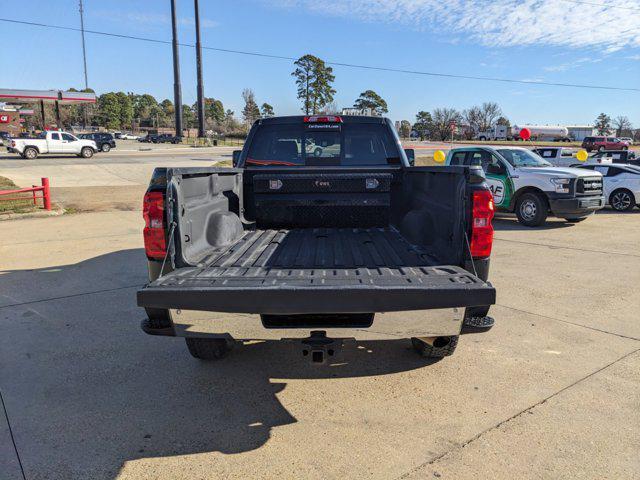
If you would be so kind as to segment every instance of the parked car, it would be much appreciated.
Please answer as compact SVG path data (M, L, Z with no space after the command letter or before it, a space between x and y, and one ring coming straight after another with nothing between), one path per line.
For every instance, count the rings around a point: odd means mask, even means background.
M623 142L627 143L629 145L633 145L634 143L633 139L630 137L619 137L619 139Z
M122 137L122 132L116 131L118 132L113 132L113 137L116 139L121 139Z
M169 134L159 134L153 139L152 140L153 143L169 143L176 144L181 143L182 138Z
M585 137L582 143L582 147L589 152L594 151L613 150L628 150L629 144L615 137L593 136Z
M138 140L140 137L137 135L136 135L129 133L122 133L120 138L122 139L129 140Z
M79 134L79 138L89 140L94 140L100 152L109 152L111 149L116 148L116 143L113 134L109 133L101 132L96 132L92 133Z
M137 292L137 302L148 314L142 330L153 335L184 336L191 356L212 361L225 355L233 343L229 334L246 331L244 325L259 323L270 338L292 337L292 328L314 333L300 341L301 353L315 363L333 356L342 343L326 334L361 338L374 333L369 331L375 317L375 335L389 331L411 337L414 348L423 356L438 358L452 354L460 334L478 328L485 332L494 322L487 314L495 299L495 290L487 280L493 233L493 198L479 167L411 167L412 152L403 151L389 118L357 116L266 117L253 124L243 150L233 152L233 169L209 167L156 169L144 198L144 241L151 282ZM249 314L240 322L196 321L189 311L229 312ZM304 139L325 147L320 157L306 151ZM179 316L170 309L182 309Z
M572 166L576 163L578 163L575 157L577 150L575 149L563 147L539 147L531 150L548 162L555 166L559 166L568 167Z
M35 159L40 154L71 154L80 156L86 158L91 158L98 149L95 141L87 139L79 139L71 134L66 132L58 131L45 131L34 138L12 139L8 148L8 151L18 154L27 159Z
M0 132L0 145L5 145L5 143L9 143L11 136L8 132Z
M145 143L152 143L154 138L158 135L152 134L147 134L147 135L139 137L137 140L138 142Z
M598 161L595 163L606 163L625 164L640 165L640 159L636 157L636 152L632 150L617 150L615 151L604 151L596 153L592 158Z
M526 226L533 227L543 225L550 214L565 219L570 222L580 222L596 211L604 207L605 201L602 192L602 177L599 173L566 167L555 167L530 150L518 147L469 147L452 149L447 156L445 165L480 165L484 170L498 210L515 213L520 223Z
M629 165L616 164L608 166L602 165L592 165L582 166L582 168L602 173L604 182L604 195L607 200L607 204L617 211L630 211L636 206L640 206L640 167Z

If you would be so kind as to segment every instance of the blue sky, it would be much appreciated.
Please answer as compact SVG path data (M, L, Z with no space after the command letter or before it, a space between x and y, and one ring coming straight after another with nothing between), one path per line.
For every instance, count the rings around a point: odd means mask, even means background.
M295 57L310 53L330 61L467 75L640 88L640 0L617 0L618 10L565 0L451 0L444 2L437 0L200 0L203 45ZM366 89L374 89L388 101L391 119L414 119L416 111L446 106L461 109L487 101L496 101L513 123L572 124L591 123L600 112L627 116L640 128L640 92L595 90L463 80L334 67L337 105L348 106ZM83 76L79 33L2 23L0 32L3 43L1 87L35 89L83 87ZM174 97L170 46L87 34L89 85L99 93L118 90L152 94L159 99ZM203 51L205 95L219 99L238 114L242 108L241 89L253 88L259 103L269 102L278 114L299 114L291 61ZM85 0L85 29L171 40L169 0ZM1 17L75 27L79 26L78 0L4 0ZM195 53L191 47L180 48L184 103L192 103L195 98ZM178 0L181 42L194 43L193 1Z

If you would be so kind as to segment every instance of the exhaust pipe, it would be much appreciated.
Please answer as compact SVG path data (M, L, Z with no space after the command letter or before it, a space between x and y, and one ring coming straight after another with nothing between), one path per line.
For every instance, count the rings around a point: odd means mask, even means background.
M435 337L418 337L419 340L427 344L436 348L443 348L448 346L451 342L451 337L447 336L439 336Z

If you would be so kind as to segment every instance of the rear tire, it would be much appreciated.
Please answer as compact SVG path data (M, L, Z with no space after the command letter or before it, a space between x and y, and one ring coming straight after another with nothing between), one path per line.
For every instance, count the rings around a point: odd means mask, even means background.
M110 151L111 149L110 145L108 144L103 144L101 150L102 152L106 153Z
M32 147L27 147L23 152L23 157L26 159L32 160L37 158L38 154L38 150L36 148Z
M536 227L544 224L548 215L548 208L546 200L541 194L535 193L525 193L519 197L516 203L515 213L520 223L528 227Z
M631 211L635 205L635 198L632 192L626 189L618 189L611 193L609 200L609 203L614 210L621 212L627 211Z
M90 147L83 147L81 151L81 157L84 158L90 158L93 156L94 152L94 150Z
M233 341L226 339L218 339L198 338L186 337L185 340L190 354L195 358L203 360L218 360L226 357L233 347Z
M416 337L411 338L412 345L415 351L423 357L436 359L437 358L443 358L452 355L456 348L458 342L459 336L452 336L448 337L437 337L432 344L430 344Z

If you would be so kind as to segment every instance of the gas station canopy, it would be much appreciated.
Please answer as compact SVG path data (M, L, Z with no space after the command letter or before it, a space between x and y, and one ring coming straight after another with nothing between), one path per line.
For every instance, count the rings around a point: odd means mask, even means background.
M56 121L56 126L60 129L61 123L60 110L59 105L82 104L92 104L96 103L96 97L95 93L76 92L57 90L28 90L0 89L0 102L13 104L20 103L39 103L44 128L47 128L46 118L44 104L47 103L54 104L54 109Z
M48 103L69 104L96 103L96 97L95 93L75 92L56 90L27 90L5 89L0 89L0 102L13 103L32 103L41 102Z

